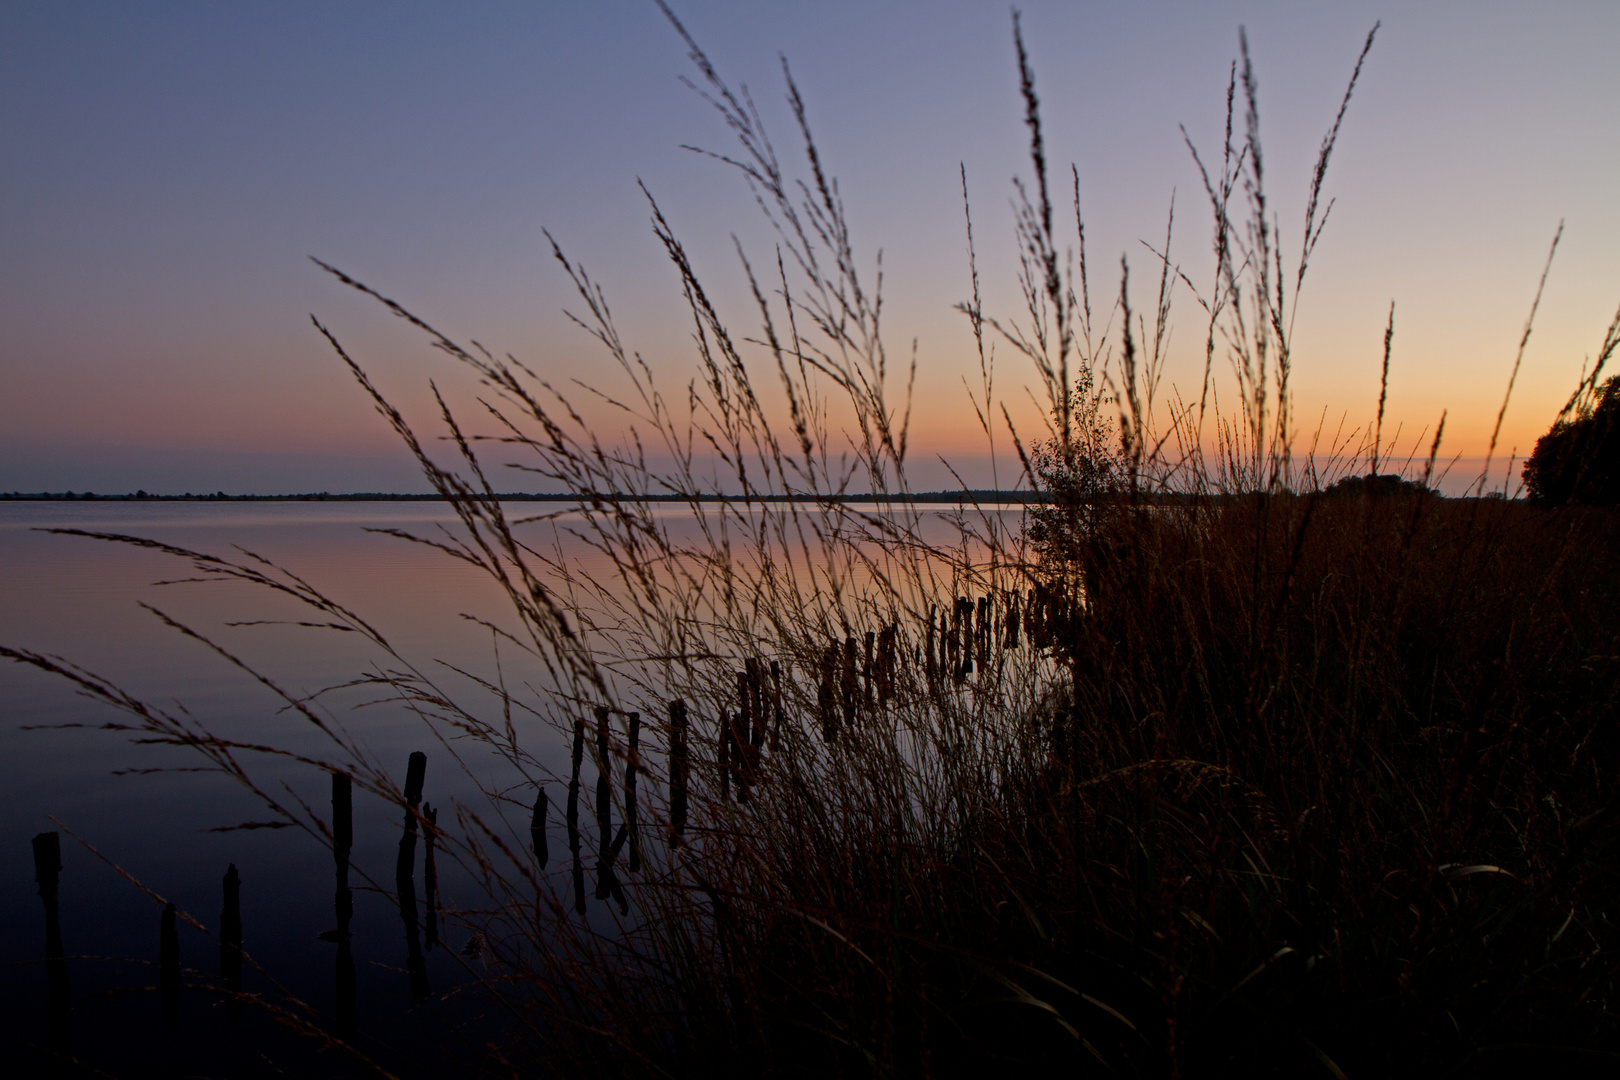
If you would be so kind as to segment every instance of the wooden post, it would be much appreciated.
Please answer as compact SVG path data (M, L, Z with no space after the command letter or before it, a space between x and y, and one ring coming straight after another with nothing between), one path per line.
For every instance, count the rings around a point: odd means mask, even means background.
M721 788L721 802L730 802L732 765L732 729L728 711L723 707L718 710L719 724L719 735L718 758Z
M935 606L930 605L925 640L924 665L925 674L928 681L931 685L936 677L937 669L935 651Z
M178 1025L178 997L180 985L180 975L175 904L168 903L161 915L160 924L159 986L163 1014L166 1025L172 1032Z
M641 870L641 855L638 832L637 773L641 720L639 712L629 712L628 717L628 751L625 770L625 789L624 828L628 835L628 868L633 874Z
M953 597L950 627L948 633L946 650L951 679L959 681L962 676L960 653L960 647L962 612L962 602L960 597Z
M750 766L750 782L757 785L760 781L764 753L766 733L769 726L769 712L762 663L757 657L749 661L748 667L752 720L750 730L749 762Z
M611 778L609 756L609 711L604 707L597 707L596 712L596 753L598 774L595 798L595 812L598 842L597 849L598 856L596 898L602 900L610 898L612 890Z
M739 802L747 802L750 785L752 781L752 750L753 702L749 673L746 669L737 674L738 706L733 715L734 749L734 763L739 793Z
M549 859L549 851L547 837L547 821L549 810L549 801L543 785L537 785L537 795L532 809L530 830L531 834L531 846L539 868L543 870L547 866Z
M974 618L974 601L970 596L959 601L963 614L963 621L960 638L960 646L961 664L959 670L959 678L964 678L974 672L974 657L976 636Z
M357 974L352 952L350 928L353 912L353 898L349 883L349 870L353 839L352 798L352 779L347 773L333 772L332 777L332 806L335 872L336 877L334 903L337 928L334 934L338 950L335 965L335 1009L336 1033L339 1038L350 1039L355 1036L357 1027Z
M688 716L684 700L676 699L669 702L669 737L670 803L670 848L675 849L684 845L684 832L688 811L688 786L689 768L687 738Z
M751 717L749 728L749 754L750 782L757 785L762 764L766 732L769 726L770 716L764 678L764 665L758 657L748 659L745 664L748 686L748 706Z
M875 648L876 640L876 632L868 630L864 635L863 698L864 707L869 711L873 708L875 702L876 656Z
M424 803L423 809L425 850L424 855L425 946L430 951L438 942L438 894L435 855L438 810Z
M413 752L409 758L404 795L406 804L403 829L396 866L396 888L401 916L406 932L407 968L413 1000L421 1002L428 1000L429 990L425 962L421 946L414 880L415 858L419 805L425 778L426 756L421 752Z
M769 663L772 682L772 699L773 715L770 733L770 747L774 755L779 750L781 734L784 722L782 702L782 688L781 667L779 661L773 660Z
M39 892L45 911L46 932L47 1016L47 1039L49 1050L63 1062L71 1055L71 997L67 964L63 949L59 917L59 877L61 870L59 834L53 831L39 834L32 839L33 855Z
M844 726L854 730L858 697L857 662L857 642L853 635L846 637L843 649L841 687Z
M838 729L836 693L834 686L834 681L838 660L838 645L834 641L821 656L817 693L817 705L824 741L830 745L836 742Z
M878 644L876 664L876 678L878 699L881 704L886 704L893 695L897 626L892 624L884 627L878 637Z
M223 878L223 903L219 934L219 958L221 975L226 989L226 1009L228 1017L234 1022L239 1019L241 1011L242 971L243 966L242 947L242 926L240 906L240 878L236 867L232 862Z
M584 741L584 717L575 717L571 754L572 770L566 805L566 822L572 862L572 878L576 913L585 914L586 904L579 824L579 802Z
M975 657L981 679L988 674L986 670L988 663L987 657L989 640L992 627L992 611L988 596L980 596L977 601L975 648Z

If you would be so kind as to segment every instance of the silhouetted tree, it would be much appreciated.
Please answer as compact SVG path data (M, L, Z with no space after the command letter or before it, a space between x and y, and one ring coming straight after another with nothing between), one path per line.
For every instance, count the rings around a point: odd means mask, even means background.
M1553 506L1569 503L1589 505L1612 505L1620 502L1620 377L1611 377L1592 390L1572 409L1566 411L1537 443L1522 472L1528 498L1535 504Z
M1433 494L1422 482L1407 480L1397 474L1369 474L1365 476L1352 476L1343 478L1322 493L1329 497L1370 497L1419 496Z
M1070 393L1067 438L1060 429L1053 437L1032 447L1027 460L1035 485L1046 497L1046 503L1030 508L1027 535L1048 560L1069 561L1094 533L1104 508L1105 496L1119 489L1121 468L1114 426L1103 412L1104 396L1097 391L1092 370L1085 366ZM1062 411L1054 408L1054 421L1062 425Z

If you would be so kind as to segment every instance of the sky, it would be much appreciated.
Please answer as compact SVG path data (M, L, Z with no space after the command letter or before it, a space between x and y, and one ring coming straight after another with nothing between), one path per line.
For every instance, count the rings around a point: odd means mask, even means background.
M694 375L689 319L637 183L653 193L742 337L755 331L731 238L759 265L773 262L772 240L738 174L682 146L730 150L724 123L679 80L691 71L682 43L649 0L572 3L0 3L0 491L424 491L409 458L309 321L316 314L414 420L431 427L427 385L436 379L459 410L473 407L468 380L406 327L314 266L313 255L380 289L449 333L514 355L551 381L622 391L621 377L564 313L574 299L542 233L547 230L601 282L625 337L669 388ZM1397 305L1385 427L1410 451L1446 412L1444 453L1477 470L1499 410L1550 240L1566 226L1501 432L1499 456L1527 453L1569 394L1620 302L1620 66L1620 4L1592 3L1027 2L1021 7L1054 170L1078 169L1094 291L1112 298L1122 256L1132 267L1133 307L1152 310L1156 247L1175 197L1173 259L1196 284L1210 281L1210 216L1182 132L1212 153L1220 147L1228 70L1245 27L1257 75L1265 165L1286 250L1297 248L1310 172L1367 31L1382 20L1332 159L1324 193L1336 201L1305 283L1294 333L1295 415L1351 431L1375 414L1386 316ZM960 171L966 172L987 310L1018 315L1011 180L1029 174L1009 8L994 3L687 0L675 7L726 79L749 87L784 158L797 163L778 56L788 58L869 277L882 255L888 352L919 358L912 438L913 486L932 487L1007 480L1006 439L994 473L963 382L979 373L971 332L954 305L969 295ZM1197 392L1205 330L1195 296L1176 293L1168 382ZM1028 421L1034 374L1000 347L994 396ZM617 418L601 410L586 415L610 441Z

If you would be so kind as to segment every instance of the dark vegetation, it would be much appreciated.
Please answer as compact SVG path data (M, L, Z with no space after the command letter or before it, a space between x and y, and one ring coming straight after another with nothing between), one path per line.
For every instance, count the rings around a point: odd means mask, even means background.
M100 495L90 492L0 493L0 501L144 501L349 502L442 502L450 498L443 493L382 493L378 492L275 494L209 494L157 495L140 490L132 494ZM816 496L706 493L696 497L705 502L725 501L734 498L740 501L872 502L877 500L953 504L1014 503L1051 500L1049 493L1019 489L960 489L925 492L897 493L882 497L856 492ZM471 497L483 500L506 502L578 502L578 493L497 492L492 494L480 492ZM613 492L608 497L649 502L687 502L693 497L681 494L629 493Z
M1095 332L1080 222L1074 274L1061 253L1032 70L1018 45L1033 172L1016 197L1026 313L992 318L974 295L960 306L986 360L974 404L987 436L996 428L987 337L1027 358L1051 407L1051 429L1017 445L1028 483L1048 500L1018 525L973 506L956 515L957 541L930 541L905 495L906 402L894 403L876 310L790 76L787 90L810 168L802 185L785 175L751 105L686 37L702 89L742 144L734 158L783 245L765 267L744 265L760 323L748 343L727 328L656 202L649 209L691 305L700 378L670 401L614 328L602 290L558 248L579 293L579 320L624 371L626 423L678 462L667 474L600 442L562 398L520 364L453 341L350 277L483 382L497 434L543 480L583 501L577 532L614 560L611 581L551 560L503 510L462 425L442 412L459 461L440 465L333 336L329 339L460 517L455 537L418 537L487 570L507 592L517 629L496 629L508 675L474 705L382 640L360 617L275 568L170 549L206 575L260 582L372 641L381 659L369 685L446 737L439 754L498 757L515 779L420 824L478 883L478 895L440 898L444 936L468 942L468 979L510 1018L500 1039L469 1054L501 1075L1001 1076L1014 1070L1157 1076L1607 1073L1616 1065L1620 774L1620 523L1609 510L1430 496L1440 432L1423 462L1391 480L1381 417L1360 449L1296 455L1290 409L1291 307L1326 215L1321 190L1344 110L1334 120L1315 166L1298 264L1287 270L1263 181L1253 67L1234 63L1224 144L1199 162L1214 223L1215 279L1198 292L1162 250L1155 321L1135 317L1125 283ZM126 709L142 736L185 743L251 787L253 754L52 658L7 649ZM1159 396L1172 291L1193 290L1208 330L1200 395ZM331 754L311 762L414 814L415 800L305 697L287 706L331 734ZM330 844L320 814L256 785L273 812ZM680 533L638 497L678 495L695 528ZM540 751L561 737L573 772L552 773ZM522 662L545 691L519 692L510 672ZM853 482L873 493L877 507L840 500ZM1608 417L1610 382L1589 413Z
M1613 506L1620 502L1620 382L1613 376L1600 385L1583 386L1583 391L1538 442L1522 473L1527 495L1533 504L1548 506L1573 505ZM1613 327L1600 361L1613 351L1616 335Z

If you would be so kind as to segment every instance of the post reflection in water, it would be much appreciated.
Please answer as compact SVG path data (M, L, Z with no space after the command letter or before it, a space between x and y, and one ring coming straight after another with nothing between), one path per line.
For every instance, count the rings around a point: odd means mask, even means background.
M180 985L180 971L178 951L178 937L176 921L177 909L173 903L168 903L163 910L160 921L160 935L159 988L165 1025L172 1031L178 1026L178 1000Z
M46 931L46 964L48 1003L47 1036L53 1067L59 1076L71 1054L71 997L67 965L63 949L59 917L58 884L61 870L59 834L53 831L39 834L33 838L32 847L39 893L45 909Z
M231 863L223 879L223 908L220 922L219 945L220 969L226 992L226 1011L231 1021L236 1022L241 1014L242 972L243 965L242 948L242 927L240 905L240 878L236 866Z
M241 725L243 740L266 744L278 737L277 716L231 673L196 664L148 628L149 615L135 601L152 599L152 581L172 578L171 567L150 551L41 534L41 527L143 534L193 550L223 550L237 542L317 577L360 609L413 657L440 657L474 673L489 662L486 636L461 634L463 610L498 621L507 599L464 565L364 528L420 530L456 520L446 507L422 504L159 504L97 502L0 504L0 620L9 636L83 659L147 698L172 695L217 721ZM176 897L220 897L219 863L242 858L249 871L226 876L217 943L186 963L206 970L218 949L217 988L224 991L220 1022L238 1015L261 979L242 970L240 925L244 915L254 919L255 958L304 1000L323 999L322 987L335 987L332 1032L346 1041L358 1035L358 973L352 933L367 911L350 888L350 866L367 848L353 821L351 776L330 772L335 889L328 894L316 875L282 873L296 850L287 831L198 837L195 858L131 824L96 777L129 765L123 741L63 737L59 742L28 743L29 754L8 754L0 801L18 822L45 790L51 812L70 816L123 855L149 856L164 892ZM668 702L668 740L668 813L655 823L642 820L649 761L639 753L640 717L616 710L599 720L588 703L558 734L540 730L533 748L559 775L524 792L532 806L529 841L538 868L555 870L563 901L582 913L594 891L605 886L608 900L622 903L623 877L646 860L641 825L656 826L660 846L679 847L690 838L687 819L695 751L685 702ZM77 953L153 957L149 914L97 922L76 919L71 901L83 892L63 874L63 929L58 923L59 841L42 833L33 868L17 859L15 878L34 868L46 916L47 957L35 988L24 984L44 1020L28 1038L62 1056L103 1052L84 1040L84 1016L73 1017L61 937L72 937ZM311 635L236 626L246 616L287 614L252 591L184 587L161 594L190 623L213 627L278 678L341 686L365 657L351 634L316 646ZM419 758L418 779L405 783L407 812L399 845L404 870L396 895L406 939L408 986L416 1000L430 996L425 953L448 933L441 884L414 881L415 834L430 817L421 803L426 758ZM0 694L44 719L91 727L104 718L47 685L42 690L17 678L8 665ZM706 707L701 730L713 728L716 708L743 705L750 760L757 732L773 738L760 690L776 685L765 660L753 661L747 695ZM175 823L213 812L212 793L173 776L174 788L141 789ZM332 967L321 955L275 948L303 918L330 903L337 919L321 937L336 948ZM358 713L357 730L395 761L412 750L413 732ZM849 686L844 686L846 644L841 634L823 719L862 698L853 649ZM564 528L556 532L569 573L603 575L612 564ZM131 1004L145 1038L168 1040L161 1012L149 994ZM391 1037L400 1013L391 996L368 1006L368 1033ZM243 876L256 890L268 881L291 902L241 911ZM675 508L652 508L677 544L700 544ZM943 656L951 601L929 623L929 659ZM434 809L458 794L459 777L437 774ZM29 952L39 956L38 908L33 908L26 939ZM560 843L548 850L551 797L556 796ZM538 546L561 521L531 525ZM965 661L962 624L950 658L955 666ZM435 861L445 837L430 825L427 834ZM397 965L384 933L383 946L367 955ZM86 966L74 979L98 984L101 969ZM46 787L54 774L88 780ZM204 1015L186 1015L188 1041ZM871 647L878 672L883 651L880 639ZM141 984L160 983L147 967ZM478 936L471 956L486 947Z
M407 954L407 967L413 1001L424 1002L429 998L429 987L421 939L414 881L415 857L418 821L418 810L425 778L426 758L424 753L417 751L410 754L404 795L406 806L403 831L396 868L396 889L401 917L405 927Z
M430 952L438 942L438 895L435 856L435 845L438 811L429 804L423 803L423 829L425 846L424 857L425 946Z
M332 780L333 847L336 877L334 907L337 924L336 930L322 937L335 941L337 948L335 967L335 1028L339 1038L352 1039L356 1033L357 1015L356 970L352 952L350 927L353 913L353 895L349 885L349 861L353 843L352 780L347 773L333 772Z

